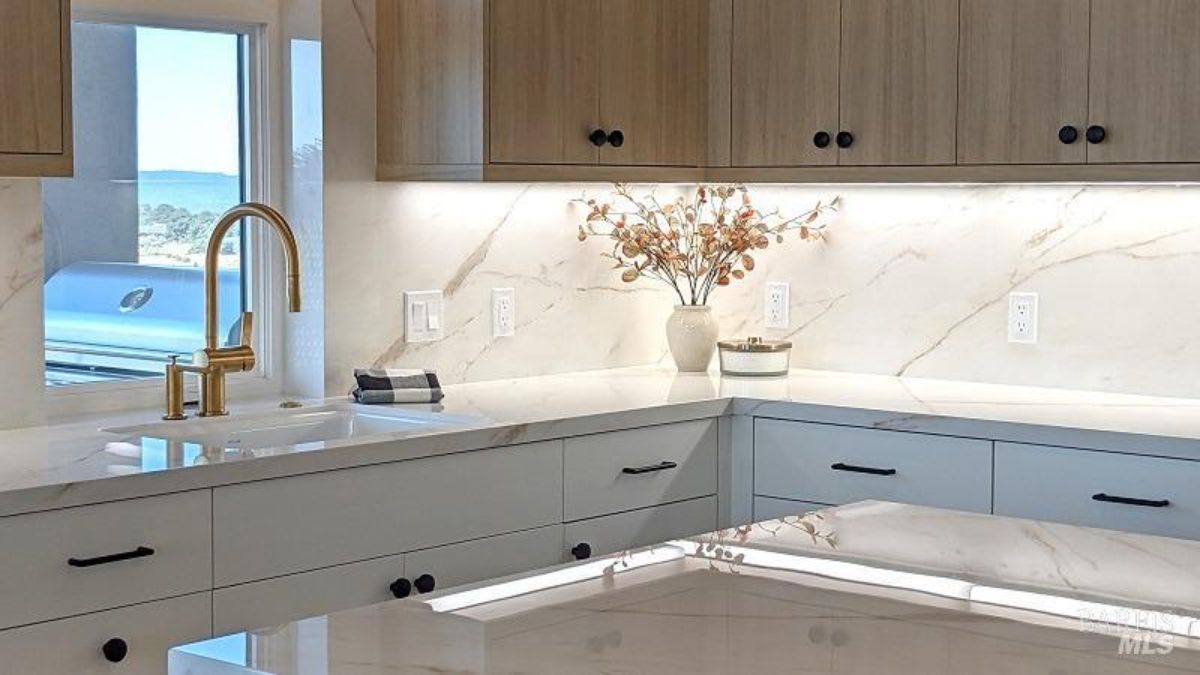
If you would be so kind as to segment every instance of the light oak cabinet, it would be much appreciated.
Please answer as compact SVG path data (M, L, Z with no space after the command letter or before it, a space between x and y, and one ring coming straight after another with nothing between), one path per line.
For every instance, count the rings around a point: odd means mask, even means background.
M732 49L732 156L734 166L817 166L838 164L838 151L831 141L839 129L840 0L737 0L734 4Z
M959 0L842 0L840 112L842 130L852 136L838 139L841 165L934 165L955 163L957 92L957 65Z
M958 116L958 163L963 164L1081 164L1087 161L1087 146L1083 139L1088 121L1088 56L1090 0L962 0Z
M72 156L70 79L70 0L0 0L0 176L66 176L72 173Z
M1200 4L1192 0L1092 0L1090 90L1091 126L1105 130L1103 141L1088 146L1088 160L1092 163L1133 163L1200 162L1200 88L1197 84L1200 62L1197 38L1200 34Z
M955 164L955 122L957 99L958 0L735 0L733 21L732 134L734 166L937 165Z

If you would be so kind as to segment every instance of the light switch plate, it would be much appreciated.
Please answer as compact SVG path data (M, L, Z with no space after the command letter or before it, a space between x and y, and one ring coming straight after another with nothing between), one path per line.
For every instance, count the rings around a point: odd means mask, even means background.
M765 298L764 324L766 328L785 330L790 327L790 285L785 282L771 282L766 285Z
M406 341L410 343L442 340L445 324L443 294L439 289L432 291L404 291L404 327Z
M515 335L515 323L516 319L515 308L515 288L493 288L492 293L492 329L493 337L510 337Z

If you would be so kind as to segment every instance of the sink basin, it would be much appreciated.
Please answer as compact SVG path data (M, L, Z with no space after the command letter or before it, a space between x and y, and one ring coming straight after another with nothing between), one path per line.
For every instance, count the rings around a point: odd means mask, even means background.
M198 418L177 422L168 422L104 429L111 433L226 449L262 449L301 445L457 426L469 426L482 420L476 417L415 410L373 409L348 404L336 405L206 419Z

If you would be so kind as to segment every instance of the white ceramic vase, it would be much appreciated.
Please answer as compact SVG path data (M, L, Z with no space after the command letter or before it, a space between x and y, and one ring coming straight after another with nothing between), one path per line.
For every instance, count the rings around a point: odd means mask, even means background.
M667 321L666 329L669 348L678 370L682 372L702 372L707 370L715 351L718 334L718 324L712 313L711 307L704 305L696 306L678 305Z

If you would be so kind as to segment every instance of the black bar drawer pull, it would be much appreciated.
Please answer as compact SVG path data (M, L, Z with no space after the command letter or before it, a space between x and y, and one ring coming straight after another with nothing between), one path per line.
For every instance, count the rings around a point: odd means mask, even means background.
M897 473L897 469L884 469L869 467L851 465L839 462L831 465L832 470L884 476L891 476Z
M1166 499L1158 500L1152 500L1109 495L1104 493L1099 493L1092 496L1093 500L1102 502L1124 504L1138 506L1157 508L1163 508L1170 505L1170 501Z
M139 546L135 550L90 558L69 558L68 563L70 566L83 568L129 560L150 556L155 554L154 549L144 546Z
M674 469L678 467L677 463L670 461L664 461L657 464L638 467L626 467L622 469L622 474L629 474L633 475L651 473L666 470Z

